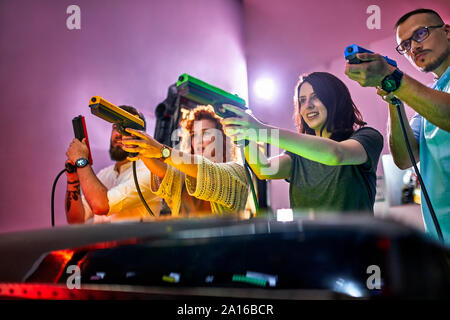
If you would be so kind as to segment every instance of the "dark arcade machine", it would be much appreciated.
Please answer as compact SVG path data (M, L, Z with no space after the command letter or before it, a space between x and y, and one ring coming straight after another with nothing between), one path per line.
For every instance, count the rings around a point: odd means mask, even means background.
M320 299L450 299L450 283L449 250L423 234L399 224L366 216L331 215L325 218L310 220L298 217L287 223L264 217L243 220L232 218L178 219L161 221L60 227L53 229L0 235L0 254L3 258L0 267L0 298L7 299L156 299L175 300L200 298L218 302L222 299L293 300Z

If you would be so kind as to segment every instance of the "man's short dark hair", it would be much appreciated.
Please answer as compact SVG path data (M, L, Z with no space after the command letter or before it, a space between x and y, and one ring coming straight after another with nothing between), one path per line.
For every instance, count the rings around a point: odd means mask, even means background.
M444 24L443 20L437 12L431 9L420 8L409 12L405 14L396 22L395 27L396 28L410 17L417 14L426 13L435 15L440 21L440 23Z
M144 115L141 113L135 108L131 106L123 105L122 105L118 107L134 115L136 115L143 120L144 124L144 129L146 129L146 121Z

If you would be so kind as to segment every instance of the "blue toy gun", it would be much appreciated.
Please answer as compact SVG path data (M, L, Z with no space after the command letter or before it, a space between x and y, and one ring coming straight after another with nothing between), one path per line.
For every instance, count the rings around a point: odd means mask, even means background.
M345 48L345 59L347 59L348 60L350 64L356 64L362 63L364 62L359 59L355 56L359 53L368 53L372 54L375 53L371 51L361 47L354 44L351 45ZM390 64L395 67L397 67L397 65L396 61L391 59L386 56L382 57Z
M359 53L368 53L372 54L375 53L371 51L361 47L354 44L351 45L345 48L345 53L344 51L345 59L351 64L355 64L364 63L364 61L361 61L356 55ZM382 56L386 61L386 62L395 67L397 67L397 65L396 61L391 59L386 56ZM401 101L397 98L395 97L391 99L391 103L394 105L401 105Z

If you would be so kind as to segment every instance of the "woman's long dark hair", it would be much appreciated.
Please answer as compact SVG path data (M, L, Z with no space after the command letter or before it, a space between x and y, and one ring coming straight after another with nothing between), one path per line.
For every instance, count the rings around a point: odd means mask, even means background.
M323 72L314 72L307 75L301 76L295 88L294 103L294 120L298 128L299 132L308 134L315 135L315 131L309 127L303 119L300 113L299 95L301 86L306 82L310 84L318 98L323 103L327 110L327 119L322 128L320 134L326 129L331 134L330 138L336 141L342 141L348 139L356 129L365 125L361 114L352 100L349 90L343 82L335 76L329 73Z

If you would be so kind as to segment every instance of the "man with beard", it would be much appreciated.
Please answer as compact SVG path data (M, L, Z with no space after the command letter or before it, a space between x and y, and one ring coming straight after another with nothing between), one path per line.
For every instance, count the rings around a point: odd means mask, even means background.
M81 142L77 139L73 139L66 153L68 162L76 166L77 170L72 173L67 173L67 189L65 207L67 220L69 224L89 222L99 223L130 219L137 220L150 216L139 197L133 177L132 163L127 159L128 153L123 150L120 142L122 135L117 129L116 125L113 125L110 142L109 156L115 163L103 169L96 175L89 164L88 157L89 152L85 140ZM150 189L150 174L146 167L141 161L137 161L136 165L138 181L144 198L154 214L158 216L161 206L161 199L152 193ZM138 116L145 122L145 117L132 106L118 106L124 110Z
M450 61L450 25L445 23L436 11L428 9L418 9L407 13L400 18L396 24L397 52L405 57L420 71L433 73L436 79L432 88L427 87L389 64L379 54L361 54L357 56L366 63L354 65L346 63L346 74L352 79L364 86L378 87L378 94L389 103L389 118L388 129L390 150L397 166L403 170L412 166L403 136L396 108L392 103L391 99L395 96L407 104L417 112L409 124L405 122L408 138L416 161L420 161L420 169L423 180L428 192L446 243L450 245ZM430 234L437 237L437 232L427 205L426 201L422 200L422 210L425 227ZM406 119L405 109L401 106L402 118Z

